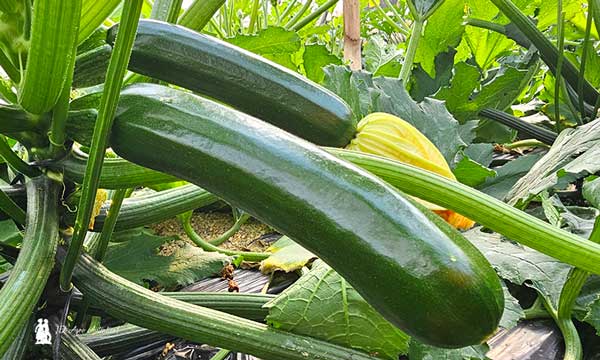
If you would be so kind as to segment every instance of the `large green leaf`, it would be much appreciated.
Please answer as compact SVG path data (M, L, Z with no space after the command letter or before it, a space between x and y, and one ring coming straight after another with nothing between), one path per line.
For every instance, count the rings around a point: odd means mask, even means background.
M496 176L496 172L484 166L469 158L468 156L464 155L460 161L458 162L453 170L453 172L459 182L474 187L478 186L484 183L486 179L492 177L492 178Z
M84 42L109 16L119 5L122 1L118 0L105 0L101 1L93 0L82 0L82 4L78 37L77 43L80 44Z
M424 100L427 97L432 97L441 87L449 85L451 79L453 74L455 50L452 50L440 53L435 58L435 76L431 77L423 68L419 63L413 70L411 78L410 91L411 96L414 100L419 102Z
M526 284L540 291L541 289L553 302L557 301L571 266L536 251L506 240L499 234L482 232L480 227L463 233L484 255L502 278L519 285Z
M161 237L144 230L139 232L130 232L131 238L127 241L116 243L111 243L107 251L104 263L108 269L129 280L139 284L143 284L148 281L154 281L166 288L172 288L178 285L186 285L206 277L219 273L230 261L230 257L217 253L204 251L186 242L179 240L176 236L168 237ZM168 244L170 255L163 255L158 248Z
M397 49L395 45L390 44L384 40L382 36L374 35L368 40L364 46L365 69L375 75L384 75L381 73L385 71L385 75L389 76L393 76L396 69L395 77L397 77L400 71L399 62L395 60L401 55L401 52ZM393 72L390 68L394 68L393 64L398 64Z
M383 359L397 360L399 354L404 354L408 349L409 337L384 319L340 276L328 266L320 261L313 264L313 269L302 277L293 285L276 298L265 305L269 310L267 321L270 325L284 330L317 338L377 355Z
M505 329L510 329L517 325L518 321L524 318L525 314L519 303L517 299L512 296L505 285L503 285L503 290L505 301L505 306L504 310L499 326Z
M466 155L471 159L484 166L488 166L492 163L493 159L494 149L494 145L489 143L475 143L477 144L472 144L467 147L464 151L465 155Z
M493 66L499 56L507 54L515 45L514 41L510 40L503 34L496 33L489 30L473 27L466 27L463 41L465 41L470 50L475 61L482 70L487 70Z
M325 45L312 44L314 45L307 45L304 47L303 60L303 64L306 76L311 80L321 84L325 76L323 68L324 67L331 64L339 65L343 63L338 57L330 53L330 52Z
M558 0L541 0L541 3L539 7L539 13L537 17L537 25L539 29L544 30L550 26L555 25L557 21L557 14ZM564 20L567 21L574 17L582 11L583 0L562 0L562 9L564 13Z
M457 47L461 40L464 30L463 20L464 12L464 0L446 0L430 18L425 27L423 36L420 41L415 56L414 62L419 64L433 79L436 74L435 59L438 54L448 51L451 48Z
M238 35L232 38L226 39L230 43L250 51L291 69L297 70L297 66L292 56L301 49L301 40L297 33L278 27L269 27L260 31L255 35Z
M371 74L364 72L357 72L353 73L345 67L339 66L329 66L325 68L326 75L324 85L344 99L352 107L357 120L373 112L385 112L398 116L414 126L436 145L448 163L452 164L458 152L467 145L473 139L468 136L472 128L472 124L462 125L448 112L442 101L428 98L419 103L414 101L404 87L401 81L395 78L381 77L373 78Z
M474 120L478 118L478 112L485 108L491 108L504 110L510 106L522 91L529 80L529 70L521 70L511 66L502 68L494 77L487 82L479 89L480 71L475 67L465 63L458 63L455 67L455 74L450 86L444 87L436 94L436 98L445 100L448 108L453 115L460 121Z
M442 101L428 98L419 103L413 101L409 94L404 88L399 80L393 78L379 77L373 79L375 88L379 89L379 93L374 95L376 111L382 111L396 115L413 125L423 133L442 153L449 164L453 163L457 153L462 149L467 146L471 139L467 139L463 132L463 128L471 130L470 124L462 125L449 113Z
M589 180L584 183L582 189L582 194L585 199L593 206L598 209L600 209L600 178L594 178L596 179Z
M531 168L529 172L516 183L507 196L509 203L516 204L522 201L527 201L537 194L556 186L563 187L575 180L600 170L600 118L592 122L574 129L565 129L559 136L547 154Z
M409 7L412 9L413 15L420 19L427 19L445 0L408 0Z
M12 246L17 246L21 243L22 239L22 234L15 224L14 221L9 219L10 220L6 220L0 221L0 244L4 244Z

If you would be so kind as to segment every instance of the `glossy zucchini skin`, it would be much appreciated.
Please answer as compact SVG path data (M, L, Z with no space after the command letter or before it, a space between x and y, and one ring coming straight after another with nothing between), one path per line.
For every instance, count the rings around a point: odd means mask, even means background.
M364 170L334 157L318 147L255 118L192 94L152 84L138 84L123 90L111 135L112 148L122 157L137 164L170 174L198 185L287 235L319 256L337 271L375 308L392 323L424 343L442 347L461 347L482 342L495 331L503 311L503 295L499 280L487 260L459 233L432 214L419 208L393 188Z
M87 87L97 85L104 82L108 65L112 51L112 46L105 44L77 56L76 58L73 79L73 86L77 88Z
M130 70L186 88L221 101L319 145L342 147L349 143L356 130L356 126L351 110L345 102L328 90L292 71L250 52L215 38L179 26L152 20L140 20L129 65ZM115 37L116 28L112 27L108 35L108 42L112 43Z

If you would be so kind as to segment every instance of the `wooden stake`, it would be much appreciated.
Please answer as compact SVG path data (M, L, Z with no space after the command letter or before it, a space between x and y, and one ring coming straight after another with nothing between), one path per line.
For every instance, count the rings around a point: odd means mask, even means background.
M344 32L344 59L350 63L350 68L354 71L362 69L361 52L360 23L360 0L343 0Z

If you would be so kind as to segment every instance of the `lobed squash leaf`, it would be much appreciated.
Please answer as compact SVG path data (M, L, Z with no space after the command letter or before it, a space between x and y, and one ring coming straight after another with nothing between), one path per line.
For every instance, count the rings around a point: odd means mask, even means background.
M496 171L490 169L482 165L468 157L469 156L464 155L461 160L457 163L455 168L453 172L459 182L474 187L478 186L482 184L489 178L494 178L496 175Z
M600 178L596 178L592 179L586 179L586 183L585 181L582 188L582 194L585 200L587 200L594 208L600 209Z
M471 138L472 124L460 125L456 119L448 112L443 102L428 98L418 103L414 101L398 79L385 77L373 77L370 73L362 72L352 72L344 66L327 66L324 70L326 74L324 85L344 99L351 107L358 120L373 112L383 112L395 115L408 122L415 127L433 143L440 151L449 164L453 164L456 154L470 143Z
M293 285L276 298L265 305L270 310L266 321L272 326L284 330L325 340L340 345L378 355L382 359L396 360L399 354L405 354L408 350L409 337L384 319L339 275L327 265L320 261L315 261L312 270L303 276Z
M163 288L172 288L178 285L186 285L215 274L219 274L223 267L230 263L230 257L217 253L204 251L186 242L178 241L178 236L164 237L154 235L146 230L138 232L129 232L130 236L129 240L117 243L111 243L108 248L104 264L108 269L125 278L138 284L144 284L150 281L156 282ZM170 249L170 255L164 255L160 253L159 248L167 243Z
M269 27L260 31L255 35L239 35L225 40L232 44L262 56L277 63L293 70L297 70L296 60L292 57L300 50L302 45L300 37L294 32L278 27Z
M600 118L594 121L574 129L567 129L562 131L552 147L513 187L506 197L508 202L513 205L526 203L541 192L553 188L563 188L570 183L578 179L594 173L600 170Z
M517 181L527 173L531 168L543 155L542 153L530 153L509 162L495 169L497 175L492 178L487 178L485 182L477 187L481 191L498 199L503 199Z

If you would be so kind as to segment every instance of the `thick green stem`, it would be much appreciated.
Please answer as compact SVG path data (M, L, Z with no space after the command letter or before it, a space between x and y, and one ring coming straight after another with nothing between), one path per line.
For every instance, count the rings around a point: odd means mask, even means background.
M56 104L53 109L52 114L52 118L51 129L49 134L50 150L52 157L61 157L65 154L66 126L68 115L71 91L71 85L73 81L74 71L76 56L76 44L74 44L71 61L68 66L67 75L63 89Z
M17 261L11 271L9 279L0 290L0 358L5 353L28 321L46 284L48 278L54 266L54 261L58 240L58 195L62 185L44 176L41 176L30 180L27 184L28 211L27 216L27 227Z
M327 11L338 3L339 0L329 0L322 5L313 12L300 20L300 21L291 27L292 30L296 31L300 30Z
M506 29L504 25L499 24L489 21L476 18L468 17L465 20L465 24L471 26L489 30L502 34L506 35Z
M217 292L161 292L160 294L163 296L195 305L220 311L247 319L260 322L264 322L269 310L263 306L275 297L274 295L260 294ZM101 301L96 301L91 299L91 309L94 313L98 313L104 315ZM75 294L72 300L73 306L77 307L81 305L82 301L82 296ZM90 338L95 339L94 334L90 334Z
M535 147L550 148L550 145L548 145L536 139L525 139L508 144L504 144L503 147L510 150L525 147Z
M303 6L294 16L284 27L284 28L289 29L291 29L300 19L304 14L310 7L312 3L313 0L306 0L306 1Z
M5 360L20 360L27 359L29 343L31 338L33 337L33 322L35 321L34 316L36 315L32 315L21 331L13 341L10 347L0 359Z
M514 116L508 114L500 110L487 108L480 111L478 115L498 122L521 132L527 136L530 136L546 144L552 145L557 138L557 134L551 131L536 125L530 124Z
M328 343L320 340L277 330L269 326L213 310L171 299L132 283L114 274L88 256L83 254L78 262L75 271L76 287L102 305L103 309L114 317L145 328L184 338L199 343L206 343L214 346L227 348L259 357L266 360L351 360L375 360L375 356Z
M224 360L228 357L231 352L230 350L222 349L212 356L210 360Z
M83 0L82 3L81 14L78 37L78 44L80 44L88 38L105 20L119 5L123 1L119 0L104 0L100 1L96 0Z
M326 148L331 154L358 165L380 177L400 190L408 194L457 212L510 239L564 262L596 274L600 274L600 245L586 240L576 235L555 227L539 219L475 189L422 169L384 158L352 151L333 148Z
M192 210L210 205L218 201L218 197L192 184L188 184L183 186L125 200L121 207L119 216L115 225L115 230L121 231L160 222ZM107 219L107 216L101 213L95 218L93 230L98 231L102 230Z
M600 34L600 0L589 0L588 3L588 9L592 9L595 26L597 30L597 33Z
M399 78L403 83L405 87L408 85L408 81L414 64L414 60L420 39L421 39L424 25L424 21L419 19L414 21L410 38L405 58L399 76Z
M588 53L590 49L593 45L590 42L591 29L593 16L593 10L594 10L592 6L588 6L588 13L586 22L585 37L584 35L582 55L579 74L578 85L577 89L578 91L579 109L581 114L581 118L584 119L586 115L584 96L584 87L585 75Z
M119 30L109 65L97 119L95 124L89 159L87 165L82 188L82 194L75 223L73 236L68 253L60 273L60 285L63 290L68 291L71 287L70 283L73 269L80 254L83 241L89 225L96 192L98 185L110 128L111 128L120 92L121 86L128 64L143 2L142 0L131 0L124 3Z
M576 328L571 318L570 317L566 318L559 317L557 310L553 306L547 296L540 294L539 297L542 301L549 314L554 320L562 333L565 345L565 351L563 360L582 360L582 351L581 342Z
M208 242L216 246L220 245L226 241L232 236L239 231L239 230L244 223L246 223L250 216L249 214L244 213L237 219L231 228L218 237Z
M171 23L176 23L180 13L183 0L156 0L152 7L151 18L154 19Z
M225 0L196 0L184 13L179 20L178 24L199 32L207 25L214 15L225 2Z
M563 334L565 345L565 354L564 359L571 360L581 360L583 352L580 339L572 322L571 315L577 298L590 274L586 271L578 268L573 268L569 273L567 280L563 286L560 296L557 314L557 322ZM596 244L600 243L600 217L597 217L591 234L589 240Z
M557 12L558 10L557 19L558 53L558 57L556 67L556 73L561 75L564 56L564 27L563 22L564 14L562 10L562 0L558 0L557 3ZM554 100L555 104L554 105L556 126L558 127L560 123L560 96L561 92L562 76L556 76L555 79Z
M25 225L26 221L26 215L23 209L20 208L4 191L0 191L0 210L6 214L16 222L21 225Z
M129 189L119 189L115 191L111 200L111 205L108 211L102 230L98 246L94 255L94 257L97 261L102 262L105 256L108 245L113 233L119 214L122 205L126 195Z
M95 353L75 335L68 331L61 333L61 338L60 355L62 360L101 360L101 358Z
M256 24L258 20L258 11L260 3L260 0L253 0L253 4L251 14L248 31L249 34L253 34L255 30Z
M21 78L21 73L20 71L12 62L6 55L2 49L0 49L0 66L5 72L12 81L17 84L20 82Z
M540 296L538 296L532 306L524 310L524 318L528 320L537 319L544 318L542 319L550 318L551 316L546 309L542 300Z
M182 221L182 225L187 236L199 247L206 251L219 252L231 256L243 256L245 261L261 261L267 258L272 254L269 253L262 253L252 252L234 251L230 250L222 249L208 242L198 235L193 228L191 222L191 216L186 216Z
M179 180L172 176L143 167L126 161L122 159L112 159L106 158L104 162L99 185L100 188L108 189L131 188L139 186L144 186L170 182ZM89 156L75 148L70 155L60 161L47 164L50 168L63 171L66 178L77 183L82 184L84 177Z
M376 0L375 5L380 13L384 18L389 25L393 27L396 31L408 37L409 33L406 29L405 29L400 26L394 19L390 17L377 1Z
M279 26L284 19L289 15L294 6L297 2L299 0L291 0L286 7L283 12L278 19L277 25Z
M35 177L41 175L41 171L36 168L31 166L24 161L12 150L4 136L0 135L0 155L8 164L12 168L16 171L21 173L29 177Z

